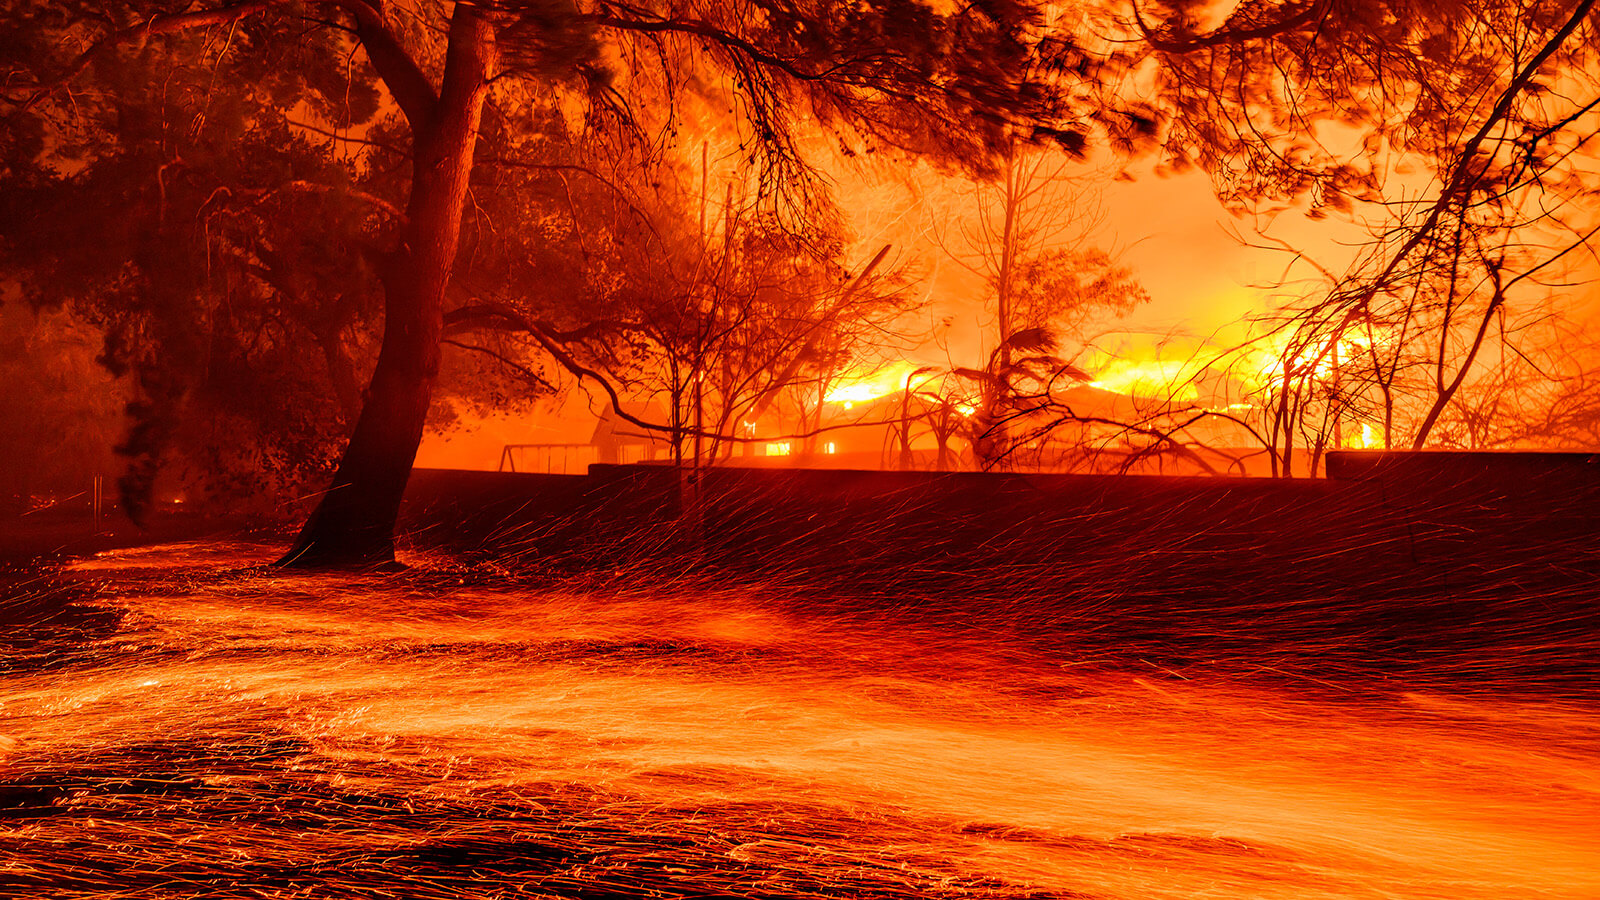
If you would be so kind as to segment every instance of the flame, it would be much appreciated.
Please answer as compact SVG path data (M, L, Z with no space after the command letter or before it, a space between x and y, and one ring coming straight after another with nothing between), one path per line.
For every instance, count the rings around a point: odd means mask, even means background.
M1103 366L1090 386L1120 394L1148 397L1162 397L1178 401L1191 401L1199 398L1198 390L1190 381L1197 368L1193 361L1150 359L1113 359Z
M1346 439L1346 445L1352 449L1383 449L1384 443L1381 435L1376 432L1371 423L1361 422L1359 436L1353 436Z
M1256 382L1252 387L1258 388L1283 380L1286 369L1298 377L1309 366L1312 380L1326 381L1337 378L1343 363L1375 346L1382 347L1387 343L1386 335L1378 335L1376 340L1363 333L1347 332L1334 339L1322 341L1291 355L1289 344L1292 338L1289 334L1276 335L1256 348L1252 356L1255 361L1252 367Z
M906 360L897 360L881 368L842 377L824 397L825 402L845 405L847 409L855 403L863 403L904 391L909 377L913 389L934 377L932 371L913 378L920 365Z
M1269 391L1280 386L1286 369L1298 373L1311 366L1313 380L1337 379L1343 363L1386 341L1384 336L1350 333L1340 336L1331 350L1327 342L1291 354L1289 334L1274 335L1258 341L1216 339L1212 342L1164 340L1158 343L1142 342L1137 338L1115 352L1091 349L1080 364L1096 375L1089 386L1121 395L1178 403L1225 402L1231 398L1201 396L1200 376L1212 372L1249 392ZM845 408L901 393L909 382L914 389L940 377L937 368L916 376L918 364L909 360L897 360L875 368L860 364L838 380L824 396L825 401ZM1232 412L1254 408L1248 404L1231 403L1219 407ZM962 415L971 415L976 408L966 404L958 407Z
M1387 341L1386 335L1349 332L1338 337L1331 345L1327 341L1296 351L1291 351L1292 334L1284 333L1253 340L1240 336L1235 340L1219 334L1213 341L1191 346L1186 350L1174 343L1126 348L1116 355L1101 353L1086 365L1097 374L1091 386L1127 395L1187 402L1203 399L1216 401L1224 398L1200 398L1199 376L1211 372L1242 387L1248 394L1280 389L1286 370L1297 375L1307 374L1315 381L1336 380L1345 364L1375 346L1382 347ZM1250 407L1232 404L1224 408L1232 410Z

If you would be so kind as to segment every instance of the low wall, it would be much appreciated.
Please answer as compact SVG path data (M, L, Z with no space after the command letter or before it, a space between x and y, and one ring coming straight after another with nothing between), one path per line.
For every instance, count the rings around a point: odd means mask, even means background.
M1328 479L1264 479L712 468L702 473L698 516L681 516L681 473L659 466L593 466L586 477L418 470L408 493L404 525L414 539L534 562L619 567L692 557L725 569L800 582L842 585L863 591L1005 593L1035 590L1161 603L1249 603L1251 597L1473 595L1542 591L1592 591L1600 582L1600 479L1572 460L1518 458L1500 475L1482 459L1473 478L1460 477L1466 459L1430 469L1416 461L1334 455Z
M1491 452L1429 450L1417 451L1349 450L1329 452L1326 457L1327 477L1336 480L1382 481L1394 483L1427 484L1440 491L1467 487L1475 490L1533 494L1558 492L1570 488L1586 489L1600 482L1600 453L1515 451Z

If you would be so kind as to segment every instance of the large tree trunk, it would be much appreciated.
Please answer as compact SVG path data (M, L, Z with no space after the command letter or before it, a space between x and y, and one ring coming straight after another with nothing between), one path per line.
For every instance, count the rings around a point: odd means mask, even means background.
M493 33L490 24L474 8L458 3L451 23L443 84L438 99L425 109L407 108L414 135L413 184L402 241L384 271L385 315L383 340L365 402L330 489L324 495L281 564L294 566L375 567L394 562L393 536L401 501L421 437L439 367L444 295L455 260L478 126L493 60Z

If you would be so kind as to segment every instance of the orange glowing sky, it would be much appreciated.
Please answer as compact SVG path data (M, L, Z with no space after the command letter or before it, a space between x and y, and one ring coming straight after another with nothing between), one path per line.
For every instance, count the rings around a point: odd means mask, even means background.
M1101 323L1095 350L1077 360L1098 375L1118 360L1166 364L1239 343L1251 335L1250 318L1317 287L1317 271L1283 250L1246 245L1260 231L1303 252L1335 274L1351 263L1366 232L1359 221L1333 216L1313 220L1302 207L1283 210L1271 217L1239 217L1222 207L1205 173L1156 174L1154 160L1117 158L1106 151L1068 167L1065 174L1081 179L1101 221L1086 242L1112 252L1143 285L1151 299L1125 317ZM956 264L935 238L936 223L970 212L970 180L928 164L887 155L847 161L835 154L835 142L819 138L807 146L824 173L856 239L846 261L856 271L886 243L894 248L888 262L916 275L914 293L926 306L904 326L909 345L897 354L915 366L979 366L996 341L992 302L982 279ZM418 465L494 468L505 443L587 442L602 402L578 390L543 402L536 414L500 417L445 436L428 435ZM679 147L699 168L701 146L708 146L712 222L728 183L750 178L736 131L709 110L698 110ZM1391 186L1411 196L1427 196L1433 187L1426 172L1390 175ZM1586 321L1597 304L1594 288L1586 284L1569 289L1568 310ZM866 377L885 363L863 360L856 377ZM1591 259L1581 281L1591 281L1596 265Z
M1226 228L1232 217L1216 200L1207 177L1198 172L1158 177L1145 165L1129 180L1111 180L1111 166L1096 166L1104 223L1091 240L1118 254L1149 292L1150 301L1124 318L1104 323L1113 332L1101 342L1113 349L1147 356L1154 345L1170 341L1190 350L1221 330L1236 340L1240 321L1269 302L1267 294L1254 286L1280 277L1283 254L1245 247ZM863 262L886 243L893 245L891 261L920 274L915 291L929 303L919 322L907 323L910 331L949 316L950 326L905 352L917 364L976 365L993 345L993 313L981 279L955 265L929 236L930 221L954 178L921 166L884 163L867 170L835 169L834 187L857 235L852 261ZM586 442L594 424L590 400L579 390L544 402L533 416L516 415L476 421L471 428L425 438L417 465L494 468L505 443Z
M1088 162L1068 171L1087 180L1087 192L1103 221L1086 242L1106 249L1135 273L1151 300L1123 318L1103 321L1101 346L1138 348L1170 340L1191 346L1214 338L1232 342L1244 337L1243 320L1273 303L1289 256L1281 251L1244 246L1236 235L1249 232L1252 222L1236 218L1217 201L1208 178L1197 170L1179 175L1157 175L1147 161ZM955 179L922 169L906 179L914 188L885 186L883 174L842 174L839 191L862 199L847 203L858 237L855 256L866 258L887 242L895 246L895 260L921 273L920 292L930 301L929 318L953 317L949 331L909 353L921 363L975 365L995 342L992 301L982 281L953 262L930 236L930 219L949 214L947 185ZM1271 223L1272 233L1313 251L1325 263L1343 263L1350 253L1340 242L1353 236L1350 223L1311 220L1291 209ZM1291 277L1305 278L1312 270L1300 265Z

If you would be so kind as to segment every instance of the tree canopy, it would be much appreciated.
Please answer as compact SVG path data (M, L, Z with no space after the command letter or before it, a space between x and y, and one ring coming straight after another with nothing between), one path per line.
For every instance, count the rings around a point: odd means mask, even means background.
M799 129L829 129L848 153L887 147L981 170L1017 136L1079 149L1087 129L1073 106L1073 48L1048 34L1042 9L1023 2L950 7L908 0L856 3L577 3L500 0L439 8L352 0L194 4L142 3L107 9L88 4L36 0L10 7L4 176L11 208L31 215L12 235L38 234L39 190L65 197L104 176L123 185L93 196L149 214L124 218L134 235L81 270L62 257L42 266L56 273L101 273L76 292L106 296L109 285L137 288L129 304L154 331L138 343L147 356L186 361L208 359L203 338L223 330L193 327L232 310L232 290L240 281L281 319L308 291L320 295L304 309L308 334L340 328L328 309L382 295L385 327L373 374L338 471L291 556L302 562L382 562L391 558L393 520L436 382L447 289L456 270L461 226L480 159L503 150L518 137L506 125L538 106L581 120L579 130L645 162L672 141L685 96L727 104L773 216L802 236L823 202L798 138ZM345 228L346 291L317 275L315 247L341 247L340 238L304 241L247 225L270 201L295 223ZM153 444L198 381L168 365L142 369L139 402ZM229 243L238 281L218 286L211 262L218 241ZM409 154L409 177L381 152L387 144ZM332 135L320 172L315 134ZM252 168L276 169L276 179L252 181Z
M912 156L1003 185L1030 146L1081 156L1096 139L1118 152L1152 151L1169 167L1201 166L1234 209L1270 213L1293 206L1362 223L1373 237L1353 263L1278 319L1283 358L1271 394L1273 452L1286 468L1308 420L1388 409L1393 390L1426 386L1404 437L1419 446L1450 412L1497 334L1514 333L1536 286L1567 272L1592 235L1590 150L1600 93L1593 63L1593 0L1555 5L1513 0L1482 4L1379 0L1055 5L1007 0L953 6L929 1L485 0L447 4L344 0L91 4L69 0L23 0L1 13L7 74L0 96L0 257L39 307L71 302L106 330L105 364L134 379L125 498L135 508L175 446L219 460L229 441L184 437L183 418L236 422L257 467L337 469L290 557L307 565L388 562L396 512L439 378L442 345L468 344L545 390L555 368L621 378L646 347L703 375L713 295L739 298L750 319L805 321L860 261L844 258L836 209L815 153ZM1140 295L1110 258L1081 245L1003 255L1001 343L1077 309L1125 307ZM738 172L741 227L719 252L694 199L693 153L711 130ZM726 352L794 372L757 344L798 346L820 360L818 345L717 326ZM737 261L722 282L684 275L706 260ZM509 324L544 355L501 352ZM782 274L791 294L758 282ZM1337 356L1341 387L1325 378Z
M1274 213L1300 203L1315 216L1343 216L1368 233L1349 265L1316 269L1321 281L1269 321L1269 340L1279 347L1278 374L1263 400L1275 466L1290 472L1297 442L1315 458L1356 417L1377 431L1383 446L1428 444L1442 420L1462 411L1463 386L1509 377L1506 369L1541 352L1527 343L1574 279L1588 281L1597 222L1591 201L1598 187L1591 147L1600 123L1593 3L1302 0L1239 4L1217 22L1202 22L1208 8L1198 3L1141 4L1133 8L1130 26L1157 64L1170 115L1165 148L1171 164L1204 166L1223 200L1240 210Z

